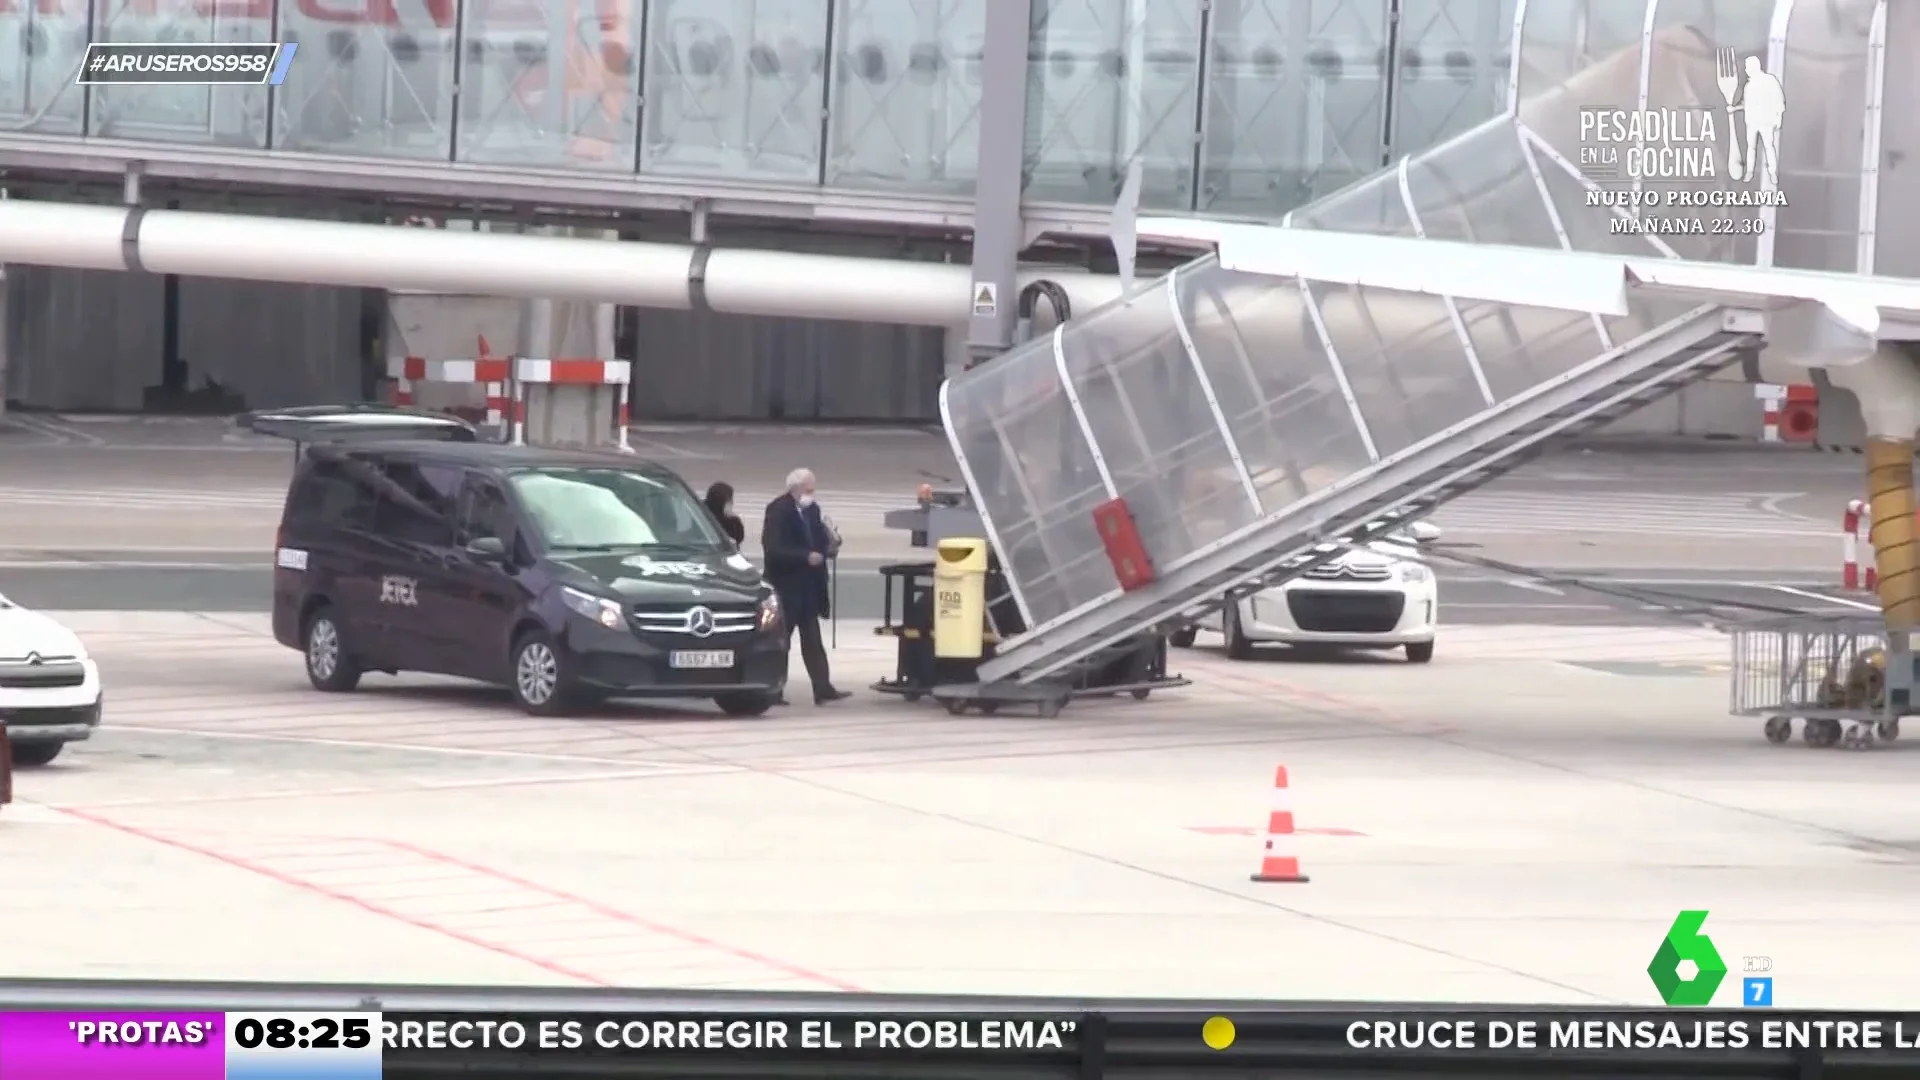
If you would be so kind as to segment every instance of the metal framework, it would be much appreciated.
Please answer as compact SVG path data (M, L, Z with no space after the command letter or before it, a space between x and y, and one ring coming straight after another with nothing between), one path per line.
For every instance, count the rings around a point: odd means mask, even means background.
M1884 125L1887 120L1885 97L1888 8L1888 0L1880 0L1873 14L1869 36L1867 95L1863 128L1858 238L1856 248L1856 271L1862 274L1874 274L1876 270L1878 220L1880 209L1879 195Z
M1179 341L1189 390L1208 404L1202 434L1180 432L1168 415L1156 426L1174 487L1101 470L1106 495L1154 504L1157 515L1203 513L1192 492L1179 489L1186 449L1204 442L1230 462L1231 481L1256 507L1256 520L1204 545L1180 548L1173 532L1148 542L1159 576L1153 587L1126 593L1080 571L1086 556L1048 546L1047 558L1066 556L1057 573L1029 560L1016 575L1028 600L1046 593L1039 609L1022 603L1033 631L1004 645L983 679L1040 680L1103 660L1104 651L1164 621L1187 616L1304 570L1318 557L1436 506L1487 481L1554 432L1578 431L1676 390L1754 346L1768 325L1766 311L1880 311L1882 336L1900 333L1920 293L1909 283L1849 284L1831 274L1775 269L1772 240L1751 245L1733 266L1701 259L1728 259L1727 244L1690 244L1684 248L1643 231L1633 213L1594 197L1599 187L1541 131L1565 138L1574 104L1622 79L1638 107L1676 104L1654 100L1675 82L1652 69L1697 62L1692 53L1663 53L1682 25L1663 26L1659 0L1647 0L1623 59L1604 29L1578 17L1573 54L1516 61L1509 82L1508 117L1421 154L1273 228L1198 226L1142 229L1217 243L1218 258L1146 287L1127 303L1148 299L1156 287L1168 289L1170 336ZM1481 240L1481 224L1497 221L1498 240L1546 249L1509 272L1534 282L1587 264L1557 261L1572 255L1627 258L1628 301L1622 308L1536 308L1527 314L1432 247L1359 255L1359 236L1293 260L1294 270L1260 269L1265 257L1248 255L1272 236L1273 252L1309 250L1280 236L1308 220L1316 227L1445 244L1430 237L1422 208L1450 213L1445 235ZM1295 394L1323 379L1351 413L1351 434L1366 450L1342 478L1264 507L1247 445L1234 425L1247 415L1272 419L1275 402L1226 409L1212 373L1226 360L1265 367L1256 393ZM1845 264L1821 269L1856 273L1872 271L1883 124L1886 3L1877 3L1863 54L1834 59L1815 33L1810 45L1825 63L1865 64L1865 101L1833 101L1844 113L1861 108L1858 207L1766 208L1765 236L1852 234L1858 239ZM1107 329L1068 327L1054 334L1045 360L1065 382L1071 374L1090 384L1122 386L1124 370L1165 363L1128 334L1161 334L1158 324L1110 320ZM1331 370L1315 375L1311 350L1262 349L1260 358L1212 334L1203 344L1182 305L1182 281L1205 281L1231 332L1271 346L1298 332L1320 346ZM1453 381L1428 403L1410 444L1387 452L1373 441L1373 427L1438 379ZM1775 0L1766 10L1766 70L1781 78L1788 69L1793 0ZM1492 305L1518 352L1484 356L1471 334L1464 305ZM1102 461L1098 422L1070 387L1064 396L1083 452ZM1516 3L1516 50L1565 48L1564 34L1526 40L1528 2ZM1114 404L1137 436L1154 401L1121 390ZM1087 372L1066 364L1078 333L1099 333L1101 343ZM1783 141L1778 176L1828 175ZM942 398L956 452L964 459L968 443L948 404L966 389L951 384ZM1546 94L1534 76L1588 80L1582 94ZM1468 191L1448 176L1503 176ZM1469 414L1439 428L1424 426L1476 401ZM1533 198L1541 216L1529 219L1514 200ZM1000 520L1020 507L988 505L986 517ZM1593 353L1571 355L1590 326ZM1518 377L1546 376L1536 386L1514 393ZM1426 380L1420 391L1398 366Z
M1221 433L1237 478L1248 497L1252 511L1256 516L1263 511L1262 499L1220 402L1217 392L1195 345L1191 330L1182 311L1178 287L1178 269L1166 277L1166 292L1178 338L1190 364L1194 378L1204 398L1209 413Z
M1458 339L1483 401L1488 405L1494 404L1495 398L1482 365L1475 345L1460 312L1458 304L1452 296L1442 296L1441 300L1455 335ZM1396 170L1396 184L1414 236L1423 239L1427 236L1409 179L1410 157L1402 157Z

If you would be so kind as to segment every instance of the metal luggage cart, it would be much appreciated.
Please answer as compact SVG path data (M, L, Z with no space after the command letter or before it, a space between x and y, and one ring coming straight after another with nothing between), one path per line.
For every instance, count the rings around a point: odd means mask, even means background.
M1802 613L1727 625L1732 644L1731 713L1764 719L1763 733L1770 743L1783 744L1791 740L1793 721L1801 721L1803 739L1809 746L1866 749L1898 738L1901 717L1914 714L1915 660L1908 632L1889 632L1878 616Z
M1067 682L1013 688L977 682L977 669L983 660L992 658L1001 640L1024 631L1024 624L996 556L991 554L986 584L984 651L980 659L945 659L937 657L933 641L934 601L934 562L899 563L879 568L885 582L882 623L875 633L898 639L896 675L873 684L873 691L900 696L910 703L930 696L954 716L973 711L990 715L1005 711L1032 710L1044 718L1056 717L1071 700L1127 695L1143 701L1155 691L1191 685L1186 677L1168 673L1167 640L1158 634L1140 634L1115 649L1111 660ZM978 536L985 531L966 491L935 491L931 485L923 485L916 506L886 513L887 527L910 533L910 546L931 549L945 538Z

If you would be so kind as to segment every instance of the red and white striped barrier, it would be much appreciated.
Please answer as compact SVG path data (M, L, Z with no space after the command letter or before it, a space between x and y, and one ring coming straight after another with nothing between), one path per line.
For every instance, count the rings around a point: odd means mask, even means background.
M484 387L485 403L483 415L469 418L489 424L505 425L511 406L510 384L512 376L512 361L501 357L483 357L478 359L428 360L419 356L390 359L388 373L393 382L392 404L407 406L413 405L415 384L423 382L469 385L480 384Z
M1754 395L1762 402L1762 442L1813 442L1818 436L1818 392L1816 387L1808 385L1757 384Z
M521 358L515 362L512 386L512 442L523 443L526 418L525 386L529 384L560 385L610 385L618 387L617 415L615 425L619 450L630 450L629 435L632 366L630 361L593 359L541 359Z
M1873 553L1870 541L1871 513L1870 504L1861 500L1849 501L1843 516L1843 560L1842 583L1844 588L1872 590L1877 589L1877 571L1873 561ZM1864 550L1867 562L1862 567L1861 555Z

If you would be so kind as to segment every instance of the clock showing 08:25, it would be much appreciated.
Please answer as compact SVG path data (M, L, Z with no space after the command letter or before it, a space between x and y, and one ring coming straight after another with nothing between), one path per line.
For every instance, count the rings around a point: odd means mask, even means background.
M378 1080L381 1076L382 1044L381 1014L373 1012L245 1012L225 1013L226 1041L225 1061L228 1080L356 1080Z

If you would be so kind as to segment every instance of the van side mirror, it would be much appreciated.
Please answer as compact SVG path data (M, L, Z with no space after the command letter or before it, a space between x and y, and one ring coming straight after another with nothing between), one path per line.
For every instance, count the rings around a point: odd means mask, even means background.
M1425 543L1435 541L1443 534L1440 527L1425 521L1419 521L1411 524L1408 530L1409 537L1416 543Z
M477 561L488 563L504 564L509 560L508 551L504 542L496 537L479 537L470 541L465 547L466 553Z

